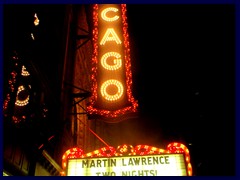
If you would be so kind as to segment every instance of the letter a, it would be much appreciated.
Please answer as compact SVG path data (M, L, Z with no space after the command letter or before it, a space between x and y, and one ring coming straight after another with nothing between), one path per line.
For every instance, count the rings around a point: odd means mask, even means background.
M118 44L121 44L121 41L117 35L113 28L108 28L102 39L100 43L100 45L104 45L106 42L107 41L114 41Z

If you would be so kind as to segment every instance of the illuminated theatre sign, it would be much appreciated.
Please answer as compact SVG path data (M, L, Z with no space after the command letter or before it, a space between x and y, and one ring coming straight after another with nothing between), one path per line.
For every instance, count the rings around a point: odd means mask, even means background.
M92 95L87 110L90 115L99 115L105 117L110 117L114 118L129 112L136 112L138 104L134 99L131 92L132 80L130 54L129 39L127 29L128 27L126 13L126 4L95 4L93 7L93 44L94 46L92 62L92 74L91 79L93 84L92 87Z
M84 154L82 150L78 148L72 148L65 152L62 159L62 164L64 171L61 175L74 176L192 176L192 167L190 162L190 158L188 149L182 144L174 142L168 145L167 150L157 148L146 145L138 145L134 147L130 145L126 145L118 146L116 151L114 147L105 147L94 151L90 153Z

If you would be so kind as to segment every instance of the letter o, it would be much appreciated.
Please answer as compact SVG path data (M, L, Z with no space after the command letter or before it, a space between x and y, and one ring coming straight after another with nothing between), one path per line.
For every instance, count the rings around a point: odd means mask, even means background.
M123 86L121 82L117 80L113 79L111 79L106 81L102 84L101 89L101 93L104 98L109 101L114 101L120 99L123 94ZM113 95L111 95L107 93L107 89L109 85L115 85L118 89L117 93Z

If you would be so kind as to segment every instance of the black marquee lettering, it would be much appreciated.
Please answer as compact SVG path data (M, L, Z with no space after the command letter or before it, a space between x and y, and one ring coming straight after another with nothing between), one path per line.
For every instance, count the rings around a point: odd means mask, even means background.
M148 164L148 165L152 165L152 161L151 163L152 157L149 157L147 158L148 162L147 160Z
M134 165L131 157L129 160L128 166L129 165Z
M97 160L97 167L101 167L101 160Z
M153 164L159 164L158 157L153 157Z
M146 158L142 157L142 165L147 165L146 160Z
M89 167L89 161L88 160L84 161L83 159L82 164L82 168L88 167L87 168Z
M127 166L124 161L124 159L122 159L122 166Z
M165 162L166 164L170 164L169 160L169 156L165 156Z
M135 164L135 165L139 165L140 161L140 158L132 158Z
M161 156L159 158L161 164L164 164L164 161L162 159L165 157Z
M94 160L91 160L90 166L88 167L92 168L90 167L95 167L95 163Z

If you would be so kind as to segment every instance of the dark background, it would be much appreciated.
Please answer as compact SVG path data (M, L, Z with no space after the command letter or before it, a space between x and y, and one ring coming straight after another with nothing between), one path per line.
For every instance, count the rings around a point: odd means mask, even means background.
M132 69L133 77L133 95L139 104L139 116L136 120L121 122L116 126L123 127L127 124L130 132L123 135L123 139L134 145L143 143L165 149L168 143L175 141L184 143L189 149L194 175L235 175L235 169L235 55L235 16L234 5L193 5L127 4L127 14L129 31ZM55 51L57 56L58 43L61 31L54 24L64 16L62 5L46 5L41 8L43 13L39 15L41 25L37 35L46 34L37 46L47 52ZM31 31L31 27L27 27L32 21L28 15L29 7L22 5L22 9L18 7L8 9L9 21L4 21L7 31L3 32L14 42L23 42L22 38L14 41L14 38L21 37L25 40ZM52 69L57 66L53 56L43 60L40 53L37 62L39 66L44 67L47 73L52 75L47 78L54 81L56 74ZM4 48L20 45L6 42ZM56 88L54 82L51 88ZM29 50L24 48L23 52ZM30 8L34 13L34 8Z
M234 6L230 5L153 5L146 4L136 5L129 4L127 7L127 13L128 17L132 65L133 71L133 82L134 96L139 102L139 109L142 127L144 127L142 132L160 142L169 142L176 141L185 143L190 151L194 166L195 173L205 175L230 175L235 173L235 84L235 17Z

